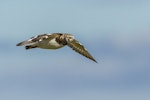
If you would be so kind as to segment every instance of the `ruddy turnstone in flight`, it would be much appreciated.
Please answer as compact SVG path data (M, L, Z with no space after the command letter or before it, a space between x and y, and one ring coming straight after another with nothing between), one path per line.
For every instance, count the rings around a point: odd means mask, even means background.
M70 34L54 33L52 34L44 34L38 35L29 39L29 40L24 41L17 44L17 46L26 46L24 47L28 50L29 49L35 48L50 49L58 49L63 47L67 45L68 46L80 54L94 61L95 62L97 62L92 56L84 47L84 46L79 43L74 37L74 36Z

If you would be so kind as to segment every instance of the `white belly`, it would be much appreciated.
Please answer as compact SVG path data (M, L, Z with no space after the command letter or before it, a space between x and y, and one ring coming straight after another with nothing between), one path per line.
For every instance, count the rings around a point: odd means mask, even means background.
M53 39L49 41L49 40L44 41L40 43L39 48L48 49L57 49L63 47L65 45L60 44L55 41L55 39Z

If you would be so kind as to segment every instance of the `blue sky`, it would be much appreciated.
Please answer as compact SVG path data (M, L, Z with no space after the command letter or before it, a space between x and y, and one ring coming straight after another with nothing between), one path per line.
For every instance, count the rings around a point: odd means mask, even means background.
M1 48L0 57L0 99L5 100L50 100L48 99L57 100L123 100L149 100L150 98L149 94L150 90L150 66L149 60L150 58L150 17L150 0L91 0L78 0L74 1L64 0L59 1L57 0L21 0L23 1L15 0L11 1L7 0L0 0L0 28L1 32L0 43ZM58 50L51 50L35 49L26 51L24 48L14 46L19 42L27 39L33 36L44 33L52 33L54 32L72 33L75 36L77 40L81 42L95 58L99 62L97 64L74 52L70 48L66 47Z

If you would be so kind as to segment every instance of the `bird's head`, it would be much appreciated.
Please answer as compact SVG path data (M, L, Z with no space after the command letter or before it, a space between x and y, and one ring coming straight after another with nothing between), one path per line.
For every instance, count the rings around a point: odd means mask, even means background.
M72 42L74 40L74 36L70 34L65 34L65 38L67 42Z

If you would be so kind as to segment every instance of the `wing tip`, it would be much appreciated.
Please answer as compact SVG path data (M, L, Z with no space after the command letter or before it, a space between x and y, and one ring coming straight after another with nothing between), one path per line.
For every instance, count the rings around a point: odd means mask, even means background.
M31 44L31 41L25 41L21 42L15 45L18 46L25 46Z
M22 44L22 42L21 42L17 44L15 45L17 46L21 46Z
M90 54L90 57L86 56L88 58L96 63L98 63L97 60L95 60Z
M91 59L96 63L98 63L95 59Z

